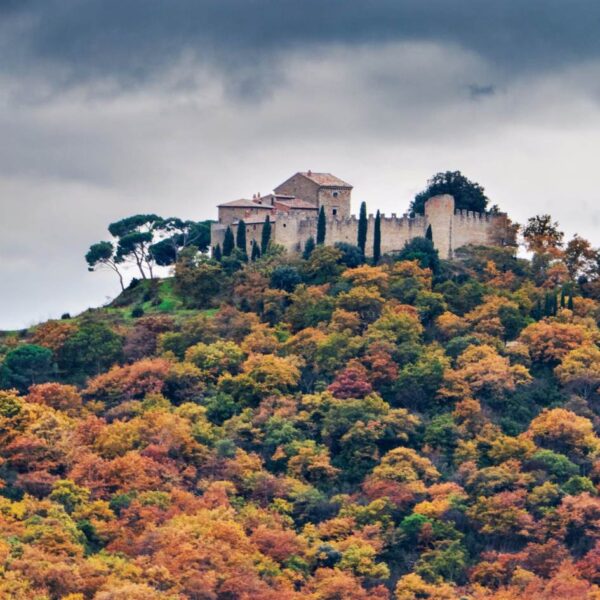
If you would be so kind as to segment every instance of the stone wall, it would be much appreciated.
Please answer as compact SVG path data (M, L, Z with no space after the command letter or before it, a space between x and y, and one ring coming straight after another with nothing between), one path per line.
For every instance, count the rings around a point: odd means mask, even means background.
M225 232L227 227L220 223L213 222L211 225L211 246L214 247L218 245L222 247L224 239Z
M296 197L311 203L316 207L318 207L318 199L319 185L300 174L295 174L287 180L274 189L275 194L282 194Z
M508 224L506 216L502 214L496 215L459 210L453 215L452 230L452 252L456 249L470 244L477 245L501 245L504 240L506 240L506 234L500 239L497 237L502 234L502 229L506 230Z
M327 218L347 218L351 216L351 189L343 188L320 188L318 194L318 207L323 206L326 214Z
M274 243L281 245L290 253L300 253L304 248L305 244L309 237L316 238L317 224L317 217L307 218L294 212L291 212L286 215L279 214L273 230L273 238Z
M424 237L426 228L425 219L421 217L410 219L406 217L398 217L394 214L390 217L382 216L381 221L382 253L397 251L401 250L407 241L415 237ZM279 214L274 229L274 241L285 247L288 252L293 253L302 251L309 237L316 239L317 231L317 219L298 218L292 215L284 216ZM358 236L358 220L354 215L340 219L328 219L326 223L326 232L325 245L331 245L340 242L356 245ZM373 249L373 240L375 217L371 214L368 218L367 240L365 249L367 256L371 256Z
M328 218L336 217L341 218L349 217L351 212L351 189L345 188L324 187L317 184L301 174L296 174L280 185L273 191L277 194L282 194L294 196L311 203L318 208L324 206L326 214Z
M254 239L260 246L261 242L263 225L262 223L258 223L254 224L246 224L246 232L247 252L250 257L252 242ZM211 226L211 246L220 245L222 249L226 229L227 229L228 224L213 223ZM231 225L231 229L235 239L237 231L237 225Z
M250 219L255 220L263 218L268 214L272 214L273 210L271 207L267 206L262 207L258 205L255 207L244 207L224 206L218 207L218 215L219 223L226 224L231 224L239 219L248 220Z

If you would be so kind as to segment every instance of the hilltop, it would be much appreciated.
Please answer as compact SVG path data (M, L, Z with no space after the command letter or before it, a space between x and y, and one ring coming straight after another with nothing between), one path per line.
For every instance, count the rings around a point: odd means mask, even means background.
M524 230L532 260L517 258L515 247L464 247L453 261L441 260L430 239L414 238L400 251L369 260L352 244L315 245L294 256L271 243L258 255L247 257L245 239L225 255L209 258L194 248L178 253L172 278L135 280L110 304L0 338L0 597L22 599L367 600L493 600L537 598L594 598L600 595L600 534L598 530L600 471L600 273L597 250L579 237L565 244L551 222L537 217Z

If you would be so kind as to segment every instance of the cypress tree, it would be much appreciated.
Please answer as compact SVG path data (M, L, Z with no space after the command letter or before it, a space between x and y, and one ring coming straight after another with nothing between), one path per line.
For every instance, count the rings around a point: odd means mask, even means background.
M260 258L261 254L261 251L259 246L255 240L253 240L252 245L251 256L251 260L254 261Z
M556 316L558 309L558 301L557 294L554 290L553 292L547 292L545 299L544 310L544 316Z
M428 225L425 236L427 240L433 241L432 229L431 225Z
M217 244L213 249L213 258L219 262L222 258L222 253L220 244Z
M363 201L360 207L358 227L358 237L357 244L361 251L364 256L365 253L366 242L367 236L368 224L366 203Z
M267 252L270 241L271 235L271 228L270 217L271 216L267 215L263 227L261 237L261 243L260 248L261 254L265 254Z
M552 314L553 309L552 302L552 297L550 293L546 292L545 296L544 305L544 316L551 316Z
M230 227L228 226L224 236L223 247L222 252L223 256L230 256L232 253L235 246L235 242L234 238L233 233Z
M381 257L381 218L379 209L376 214L374 225L373 244L373 264L377 265Z
M236 235L236 247L240 250L245 254L247 250L246 231L246 225L243 219L240 219L238 223Z
M536 321L541 319L543 315L542 312L542 305L541 300L539 297L536 302L536 304L533 311L533 317Z
M567 304L567 308L572 311L574 309L574 305L572 293L569 296L568 302Z
M560 300L560 304L561 308L565 308L566 306L566 292L564 286L561 290Z
M307 240L304 247L303 256L304 259L307 260L309 259L311 254L315 247L315 241L314 239L311 235Z
M326 233L326 220L324 206L321 206L318 217L317 231L317 235L316 244L319 245L323 245L325 241Z

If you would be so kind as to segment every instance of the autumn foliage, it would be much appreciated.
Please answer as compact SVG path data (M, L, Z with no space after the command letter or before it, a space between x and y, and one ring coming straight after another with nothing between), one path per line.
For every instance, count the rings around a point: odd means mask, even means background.
M466 249L460 262L442 264L384 256L377 265L347 266L341 249L317 246L304 260L290 257L273 248L243 266L233 259L181 263L169 290L182 294L180 310L149 300L151 314L134 317L126 298L154 288L128 289L115 305L73 318L41 324L20 335L0 335L0 598L23 600L451 600L600 599L600 304L589 260L582 262L579 242L563 251L531 226L529 244L547 260L524 261L504 249Z

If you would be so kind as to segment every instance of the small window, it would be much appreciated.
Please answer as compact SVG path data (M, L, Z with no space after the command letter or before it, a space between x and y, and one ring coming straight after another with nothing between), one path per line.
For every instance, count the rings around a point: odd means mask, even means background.
M284 229L286 226L285 222L283 225Z
M337 215L337 210L338 210L337 208L333 208L332 212L334 216Z
M333 191L333 197L337 198L339 193L338 191Z

